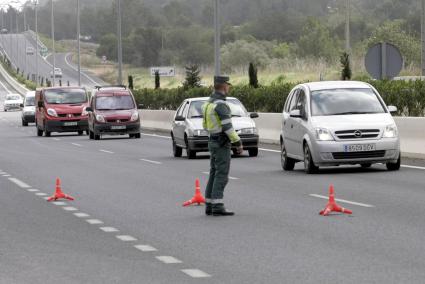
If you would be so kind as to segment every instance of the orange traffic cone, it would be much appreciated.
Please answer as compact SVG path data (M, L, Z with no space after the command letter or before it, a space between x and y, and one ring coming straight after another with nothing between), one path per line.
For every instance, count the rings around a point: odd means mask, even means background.
M61 181L58 177L56 180L56 187L55 194L47 199L48 202L53 201L55 201L59 199L63 199L74 200L74 198L62 192L61 187Z
M199 179L196 179L195 186L195 194L193 198L183 203L184 208L185 207L197 203L198 205L205 204L205 199L201 193L200 188L200 183Z
M352 214L352 211L349 210L339 206L335 201L334 189L334 185L330 185L329 192L329 201L325 209L320 212L320 215L326 216L330 214L328 213L335 212L348 214Z

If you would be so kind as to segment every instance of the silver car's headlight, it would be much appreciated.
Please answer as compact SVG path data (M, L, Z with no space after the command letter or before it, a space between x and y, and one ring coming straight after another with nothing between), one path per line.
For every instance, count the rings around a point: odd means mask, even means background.
M328 129L324 128L316 128L316 139L320 141L334 141L334 139L331 133Z
M197 130L194 130L193 133L194 136L207 136L209 135L208 131L201 129Z
M386 126L386 127L383 134L383 138L396 138L398 134L398 131L396 125L392 124L394 125L390 125Z
M245 128L240 130L240 134L246 135L250 135L257 134L257 129L255 128Z

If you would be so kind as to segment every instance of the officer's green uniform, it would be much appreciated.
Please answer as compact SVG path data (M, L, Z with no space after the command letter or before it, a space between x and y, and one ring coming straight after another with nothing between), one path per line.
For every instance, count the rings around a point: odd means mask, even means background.
M205 194L206 198L206 215L232 215L234 214L223 214L227 212L224 207L223 197L224 189L228 182L228 177L230 168L231 154L231 145L240 146L241 144L240 138L232 126L231 116L231 110L226 101L225 95L215 91L211 96L209 100L202 106L203 114L203 126L209 133L210 169L209 181L207 185ZM216 77L214 82L224 83L228 83L228 77Z

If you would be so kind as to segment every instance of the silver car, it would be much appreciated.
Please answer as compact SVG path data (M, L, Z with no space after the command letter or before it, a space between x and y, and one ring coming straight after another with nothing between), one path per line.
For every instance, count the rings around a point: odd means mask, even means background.
M196 158L196 152L208 152L208 132L203 129L203 124L202 105L208 100L207 96L202 98L196 98L186 99L179 107L174 118L171 134L173 149L173 153L175 157L182 157L182 149L186 149L187 155L189 159ZM258 118L258 113L248 113L242 103L236 98L230 97L226 99L232 111L232 120L233 126L240 137L245 150L248 150L249 156L254 157L258 155L259 135L253 118ZM235 154L236 148L233 150Z
M28 123L34 123L35 121L35 91L31 91L26 93L24 100L22 112L21 116L22 122L22 126L28 126Z
M370 85L362 82L342 81L334 82L321 82L302 84L295 87L290 93L286 101L283 112L282 128L280 140L281 144L281 160L283 169L287 171L293 170L296 162L303 161L306 173L316 173L321 166L336 166L344 164L359 164L366 169L375 163L385 163L388 170L398 170L400 166L400 144L397 127L390 113L398 111L396 107L392 106L387 107L377 91Z

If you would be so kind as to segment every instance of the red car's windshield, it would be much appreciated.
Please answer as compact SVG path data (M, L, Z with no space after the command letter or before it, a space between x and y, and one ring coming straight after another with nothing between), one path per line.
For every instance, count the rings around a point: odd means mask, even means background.
M79 89L54 89L52 90L46 90L44 94L45 99L47 103L52 104L79 104L87 102L88 100L85 90Z
M134 109L135 107L134 102L131 96L125 95L127 96L119 95L117 96L101 96L96 98L96 109L99 110L123 110Z

